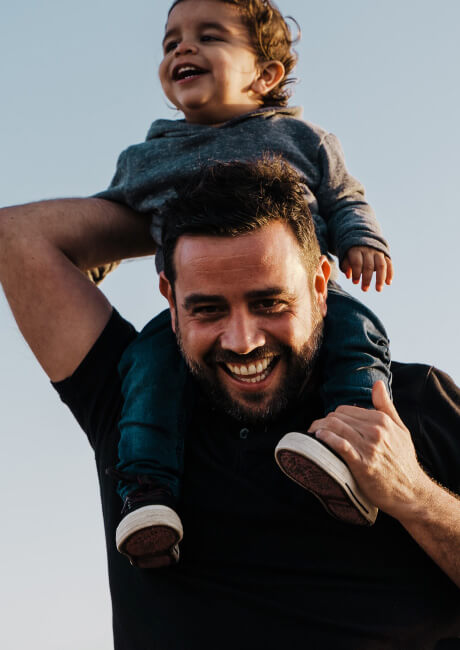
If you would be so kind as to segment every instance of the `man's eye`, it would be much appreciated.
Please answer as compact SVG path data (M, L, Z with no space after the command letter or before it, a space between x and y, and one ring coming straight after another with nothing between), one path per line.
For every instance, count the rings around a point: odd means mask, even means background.
M284 305L284 303L277 299L264 299L257 301L254 305L256 309L268 312L273 311L280 311Z
M214 316L220 314L222 311L222 307L215 305L201 305L203 306L198 306L193 309L193 314L199 316Z

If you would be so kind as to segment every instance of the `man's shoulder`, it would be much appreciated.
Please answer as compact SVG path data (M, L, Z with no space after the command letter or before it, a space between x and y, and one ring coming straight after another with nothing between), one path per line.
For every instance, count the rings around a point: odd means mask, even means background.
M93 371L98 366L118 364L119 359L125 349L137 336L137 332L132 324L126 320L113 308L112 313L109 320L101 333L78 367L71 376L64 380L53 384L58 390L65 389L66 386L78 380L80 376L88 374L89 370Z
M418 363L411 363L391 361L391 369L393 377L393 389L395 393L395 399L406 398L410 395L415 398L423 388L428 376L431 371L432 367L426 364Z
M121 388L121 382L118 371L118 364L126 349L137 336L135 328L114 309L106 326L94 344L78 367L71 376L64 380L53 384L61 399L69 408L85 433L86 433L93 448L97 445L98 440L108 431L117 426L122 403Z
M393 384L394 400L396 404L401 403L404 408L404 404L419 404L424 407L429 406L429 399L444 400L449 401L451 406L459 406L460 396L460 390L451 377L446 373L432 365L417 363L405 363L392 361L391 366L393 378Z
M392 362L393 380L393 396L395 405L400 416L411 433L419 460L430 476L455 493L460 493L460 389L449 375L433 366L422 364Z

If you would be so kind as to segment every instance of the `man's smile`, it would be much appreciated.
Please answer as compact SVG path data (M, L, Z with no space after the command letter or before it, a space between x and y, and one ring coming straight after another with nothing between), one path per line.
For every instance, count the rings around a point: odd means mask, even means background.
M281 379L279 371L282 367L280 363L282 357L278 354L268 353L263 357L243 363L227 362L220 362L216 365L220 380L223 386L227 385L227 390L236 390L240 393L251 393L264 394Z
M251 384L259 383L265 380L270 375L279 359L272 352L263 358L245 363L222 363L221 365L226 372L228 374L234 379L242 383Z

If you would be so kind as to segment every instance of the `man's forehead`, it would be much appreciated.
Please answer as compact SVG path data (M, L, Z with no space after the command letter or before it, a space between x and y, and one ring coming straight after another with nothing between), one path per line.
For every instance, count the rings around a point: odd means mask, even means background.
M300 247L291 230L286 224L277 221L244 234L238 235L224 235L184 234L178 240L175 252L175 261L183 265L194 263L203 256L210 259L214 256L219 256L223 259L246 255L249 251L256 258L266 260L278 258L284 253L300 257Z
M238 289L248 291L271 285L288 286L293 275L299 274L299 270L304 271L300 248L288 226L278 221L249 233L232 237L228 236L184 235L178 241L175 253L176 283L189 287L196 284L205 283L207 287L223 287L239 284Z

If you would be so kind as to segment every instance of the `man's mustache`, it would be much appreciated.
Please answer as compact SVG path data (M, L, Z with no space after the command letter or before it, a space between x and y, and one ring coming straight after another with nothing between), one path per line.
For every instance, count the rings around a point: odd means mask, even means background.
M258 361L267 357L268 356L279 356L285 353L284 346L266 346L268 345L256 348L247 354L238 354L231 351L222 349L212 350L204 357L204 361L208 364L230 363L235 365L240 363L245 364Z

